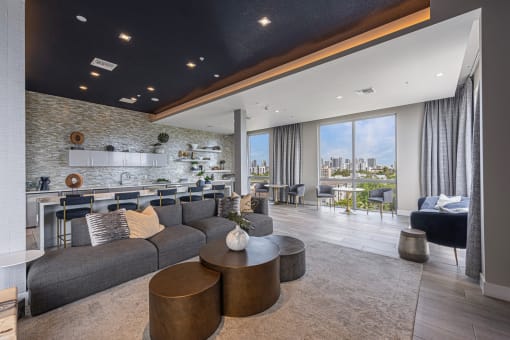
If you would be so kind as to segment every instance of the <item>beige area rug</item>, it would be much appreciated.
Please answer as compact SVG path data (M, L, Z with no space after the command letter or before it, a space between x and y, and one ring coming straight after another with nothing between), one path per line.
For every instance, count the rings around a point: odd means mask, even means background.
M212 339L411 339L412 335L422 269L421 265L401 260L373 254L318 241L307 244L307 273L299 280L282 284L280 298L276 304L264 312L254 316L243 318L224 317ZM36 317L26 317L18 323L20 339L141 339L148 338L148 283L153 274L150 274Z

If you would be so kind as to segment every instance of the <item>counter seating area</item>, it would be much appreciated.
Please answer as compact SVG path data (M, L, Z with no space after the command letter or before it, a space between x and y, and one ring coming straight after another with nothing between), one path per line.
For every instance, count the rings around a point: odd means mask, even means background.
M96 246L92 246L87 224L85 218L73 219L71 223L72 247L48 252L30 266L28 270L27 285L30 297L30 309L33 316L37 315L146 274L198 255L201 247L209 242L223 238L236 226L233 221L217 216L216 200L206 199L200 201L171 205L154 207L159 219L160 224L164 225L164 229L148 239L132 238L119 240ZM254 228L250 233L251 236L263 236L273 234L273 220L268 214L268 199L251 197L254 212L242 215L251 222Z

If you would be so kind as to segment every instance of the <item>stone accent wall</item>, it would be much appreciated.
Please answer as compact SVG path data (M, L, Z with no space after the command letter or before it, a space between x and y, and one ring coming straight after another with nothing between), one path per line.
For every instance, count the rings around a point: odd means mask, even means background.
M84 178L84 187L103 186L118 184L121 172L128 171L137 181L165 178L176 180L183 177L194 178L189 163L172 161L178 157L178 150L188 150L190 142L204 146L218 145L223 149L223 153L201 153L200 156L212 158L210 162L201 164L208 168L218 164L219 160L226 160L225 169L232 169L233 147L233 137L202 131L179 128L150 122L146 113L138 112L33 92L26 92L26 179L37 183L40 176L49 176L51 180L50 190L66 189L64 181L69 173L80 173ZM152 144L157 143L158 133L167 132L171 138L164 146L169 159L169 166L163 168L141 167L68 167L68 150L72 145L69 138L72 131L81 131L86 138L82 146L88 150L105 150L105 145L113 145L116 151L129 150L133 152L152 152ZM221 174L216 174L216 178L221 178Z

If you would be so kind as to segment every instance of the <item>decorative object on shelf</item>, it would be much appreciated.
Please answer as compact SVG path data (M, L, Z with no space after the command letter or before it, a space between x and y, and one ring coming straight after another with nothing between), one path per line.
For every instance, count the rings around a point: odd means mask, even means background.
M219 162L220 166L220 170L224 170L224 166L226 162L225 160L220 160Z
M195 171L199 170L197 166L198 164L198 162L194 161L192 161L191 164L191 169L190 169L191 171Z
M72 189L76 189L81 187L83 184L83 178L80 174L76 173L71 173L66 177L65 182L66 186Z
M198 148L198 144L189 144L192 150L193 150Z
M115 151L115 149L113 145L107 145L105 148L105 150L111 152Z
M242 251L248 246L249 238L247 231L253 228L250 222L235 212L230 212L227 218L232 221L236 223L235 229L231 231L227 234L226 240L226 244L229 249L235 251Z
M153 152L159 154L163 154L165 150L164 149L164 148L161 143L155 143L154 145L153 143L154 150L153 148Z
M169 138L169 137L168 133L164 132L163 132L158 135L158 141L163 144L168 142Z
M156 182L159 183L169 183L170 181L169 179L163 178L160 178L156 179Z
M81 145L84 141L84 134L78 131L75 131L71 133L70 138L71 143L75 144L76 145Z
M210 149L215 150L219 150L217 151L221 150L221 147L219 146L214 146Z
M197 177L199 178L197 182L196 181L196 186L201 187L205 185L205 181L203 177L204 173L205 172L201 170L197 173Z
M206 175L204 179L205 180L205 184L211 184L211 183L214 179L214 175L211 176L207 175Z
M38 183L40 192L41 191L45 191L49 190L49 185L51 182L50 178L48 177L40 177L40 179Z

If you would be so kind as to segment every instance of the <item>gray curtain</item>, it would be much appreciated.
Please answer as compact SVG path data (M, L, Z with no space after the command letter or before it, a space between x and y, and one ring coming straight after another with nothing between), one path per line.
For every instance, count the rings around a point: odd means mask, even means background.
M425 113L423 122L421 160L421 190L422 196L439 195L439 194L468 196L471 186L471 172L472 168L471 161L472 132L473 112L473 88L472 81L469 77L465 84L457 90L455 97L425 102Z
M466 266L465 271L466 275L474 278L478 278L482 270L481 251L481 198L480 175L480 89L478 85L474 100L473 142L472 149L472 178L471 195L468 219L467 244L466 255Z
M277 184L286 184L290 186L301 183L301 124L292 124L290 125L275 127L273 130L273 149L272 174L272 183ZM286 195L286 190L280 190L280 200L284 200Z

